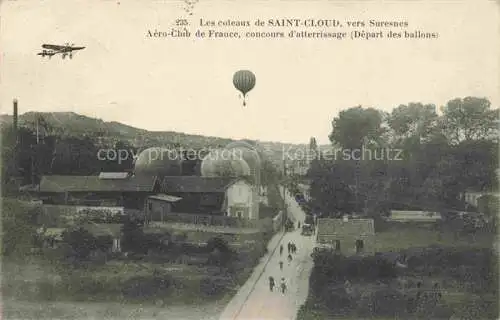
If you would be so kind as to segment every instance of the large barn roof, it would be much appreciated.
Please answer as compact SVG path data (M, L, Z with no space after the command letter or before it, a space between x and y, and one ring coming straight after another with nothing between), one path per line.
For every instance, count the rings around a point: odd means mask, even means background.
M331 219L323 218L317 220L317 231L318 237L345 237L366 236L370 236L375 234L374 227L374 223L372 219L349 219L347 222L342 219Z
M162 186L162 192L169 193L219 193L224 192L231 185L241 179L226 177L211 177L189 176L168 176L163 179Z
M39 191L42 192L61 193L68 192L152 192L156 181L156 177L132 177L125 179L102 179L98 176L72 176L52 175L50 176L43 176L40 182Z

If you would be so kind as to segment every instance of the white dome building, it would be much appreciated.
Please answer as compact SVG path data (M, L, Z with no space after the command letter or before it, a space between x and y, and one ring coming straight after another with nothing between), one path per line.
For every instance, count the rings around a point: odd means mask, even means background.
M134 174L137 176L157 176L162 179L165 176L180 176L182 172L182 164L181 157L174 151L164 148L152 147L154 148L149 148L141 152L135 160L134 169Z
M249 177L251 174L250 168L247 163L243 160L233 156L229 150L221 149L211 151L207 156L204 157L200 168L201 176L206 177Z
M262 160L262 155L258 151L257 147L250 143L246 141L238 141L230 143L226 146L226 150L230 150L232 154L236 157L244 160L248 165L250 169L250 174L252 178L252 191L253 195L252 198L254 202L252 207L254 211L253 211L252 215L255 217L259 217L259 208L261 189L261 178Z

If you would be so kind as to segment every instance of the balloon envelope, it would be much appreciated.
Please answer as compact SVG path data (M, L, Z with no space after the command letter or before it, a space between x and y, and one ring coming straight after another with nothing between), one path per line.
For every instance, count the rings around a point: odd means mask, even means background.
M235 73L233 77L233 83L236 89L237 89L245 96L248 92L254 88L256 80L255 76L251 71L247 70L240 70Z

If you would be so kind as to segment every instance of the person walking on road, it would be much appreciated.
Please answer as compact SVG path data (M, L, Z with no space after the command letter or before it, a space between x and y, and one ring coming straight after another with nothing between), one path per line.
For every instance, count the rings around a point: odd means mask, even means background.
M283 268L283 261L279 261L280 269L282 272Z
M291 242L288 242L288 252L290 255L291 251Z
M300 229L301 224L299 220L298 225L298 229Z
M269 278L269 283L270 291L272 292L275 286L275 281L273 277L271 275Z
M286 289L286 285L284 277L282 277L281 280L281 290L282 294L285 294L287 287Z
M288 256L288 262L289 266L292 260L292 256L290 253Z
M283 253L283 244L281 244L280 247L280 255L284 254Z

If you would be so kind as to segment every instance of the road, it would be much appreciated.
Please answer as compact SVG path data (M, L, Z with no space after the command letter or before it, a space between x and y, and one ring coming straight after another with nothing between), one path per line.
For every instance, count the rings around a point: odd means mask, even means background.
M268 245L269 252L261 261L245 284L230 302L220 316L220 320L239 320L261 319L284 320L295 319L300 306L304 303L308 295L309 279L313 264L311 256L314 244L313 236L301 236L297 227L294 232L276 234ZM303 222L305 217L304 213L291 196L287 194L286 199L288 210L295 220ZM269 288L269 276L273 276L279 285L280 278L284 276L287 286L287 293L281 294L276 287L272 293ZM287 242L293 242L297 247L297 253L293 257L292 263L287 264ZM279 247L282 243L284 248L283 256L280 256ZM279 267L279 260L284 262L282 272Z

